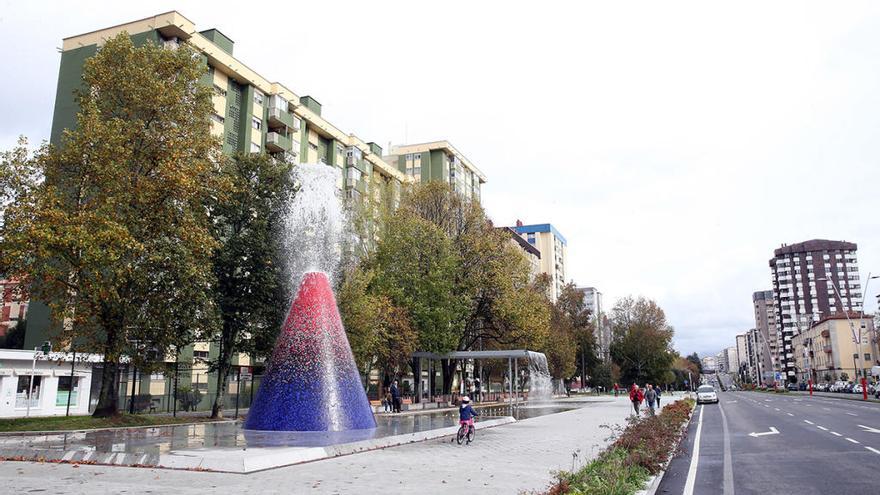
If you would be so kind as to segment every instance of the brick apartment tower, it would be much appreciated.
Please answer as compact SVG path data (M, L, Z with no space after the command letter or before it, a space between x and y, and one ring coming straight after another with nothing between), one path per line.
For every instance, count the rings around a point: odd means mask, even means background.
M788 381L796 380L795 359L791 339L824 317L847 311L858 312L862 310L862 294L856 254L857 244L848 242L815 239L795 244L784 245L774 251L774 257L769 260L773 284L773 295L776 307L777 323L782 333L782 341L779 353L782 368Z

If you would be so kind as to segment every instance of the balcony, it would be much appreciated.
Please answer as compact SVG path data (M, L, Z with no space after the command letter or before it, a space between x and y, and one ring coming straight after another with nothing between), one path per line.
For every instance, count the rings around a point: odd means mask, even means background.
M277 132L268 132L266 138L266 150L270 152L288 152L292 150L292 142L290 138Z
M273 106L275 99L270 101L270 106L268 110L268 124L270 128L286 127L287 128L293 129L294 125L294 117L285 109Z

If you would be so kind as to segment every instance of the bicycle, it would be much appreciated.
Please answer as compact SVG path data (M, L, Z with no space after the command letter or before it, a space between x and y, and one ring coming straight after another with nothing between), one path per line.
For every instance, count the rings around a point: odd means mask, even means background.
M475 430L474 423L473 419L469 420L460 420L460 427L457 433L456 440L460 446L466 437L467 440L467 444L469 444L473 441L475 434Z

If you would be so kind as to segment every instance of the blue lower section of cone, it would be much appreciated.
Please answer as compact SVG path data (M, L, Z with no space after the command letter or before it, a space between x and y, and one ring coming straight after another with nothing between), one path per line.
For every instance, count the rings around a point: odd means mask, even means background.
M319 379L307 380L269 375L265 377L260 385L254 402L250 407L244 427L250 430L294 431L332 431L375 428L376 424L372 411L361 384L360 377L356 375L338 377L335 384L324 383Z

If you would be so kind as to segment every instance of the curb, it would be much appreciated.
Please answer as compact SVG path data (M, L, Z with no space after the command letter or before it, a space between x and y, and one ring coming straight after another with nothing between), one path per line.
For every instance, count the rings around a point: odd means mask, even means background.
M44 436L94 432L101 431L126 430L136 430L152 428L179 426L191 426L195 425L237 422L237 419L220 419L219 420L183 423L174 423L134 426L105 427L85 429L63 430L45 430L23 431L0 432L0 437L29 436Z
M640 491L636 492L636 495L655 495L664 477L668 467L672 460L673 456L671 456L667 460L662 470L651 478L646 483L646 487ZM679 440L673 448L673 452L677 449L686 438L684 434L696 409L696 403L695 406L688 415L688 420L682 424Z

